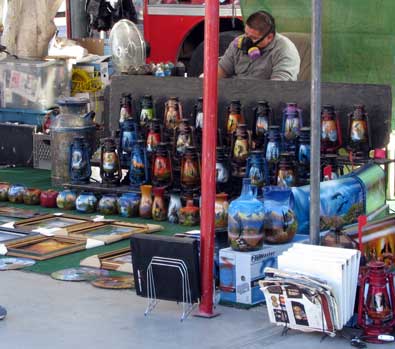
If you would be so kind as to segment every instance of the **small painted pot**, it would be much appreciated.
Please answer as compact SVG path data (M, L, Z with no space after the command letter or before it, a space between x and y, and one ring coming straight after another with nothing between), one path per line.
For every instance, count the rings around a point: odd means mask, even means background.
M58 193L58 195L56 199L57 207L66 210L71 210L75 209L76 205L76 201L77 195L75 191L68 189L66 189Z
M117 214L118 209L117 208L117 195L113 194L104 194L98 203L98 212L104 215L112 215Z
M50 189L49 190L43 191L41 192L40 199L40 204L42 207L55 208L57 207L57 200L58 192L54 190Z
M123 217L137 217L139 214L140 195L136 193L128 192L126 192L121 195L118 199L117 205L119 214Z
M0 201L7 201L8 199L8 191L10 187L10 183L6 182L0 182Z
M199 207L195 206L194 207L193 200L188 200L186 206L182 208L179 209L179 223L182 225L188 226L192 226L199 225L200 220L200 216Z
M23 185L19 184L13 184L9 187L8 194L8 200L13 203L23 203L23 196L26 189L27 188Z
M26 189L23 195L23 200L25 204L30 205L37 205L41 202L40 201L41 190L36 188L29 188L27 189Z
M91 192L83 192L77 197L76 202L76 207L77 211L84 213L91 213L96 211L96 209L98 201L95 195Z

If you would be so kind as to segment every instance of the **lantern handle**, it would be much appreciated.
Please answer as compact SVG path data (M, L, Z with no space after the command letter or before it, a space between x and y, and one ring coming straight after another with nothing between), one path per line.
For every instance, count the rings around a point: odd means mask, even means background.
M361 327L365 329L366 326L363 321L363 313L365 309L364 306L364 301L365 289L366 281L369 281L370 279L368 275L362 275L360 281L359 299L358 306L358 311L357 324Z
M388 281L390 292L391 299L392 317L392 324L390 325L394 326L395 322L395 293L394 280L394 276L392 273L388 272L386 273L386 278Z

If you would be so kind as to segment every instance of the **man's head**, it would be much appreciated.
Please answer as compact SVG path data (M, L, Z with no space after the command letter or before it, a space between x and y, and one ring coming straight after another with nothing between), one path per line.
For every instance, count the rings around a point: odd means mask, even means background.
M271 14L265 11L259 11L250 15L247 20L245 26L245 35L253 41L254 45L261 49L265 48L268 45L273 41L275 34L275 21Z

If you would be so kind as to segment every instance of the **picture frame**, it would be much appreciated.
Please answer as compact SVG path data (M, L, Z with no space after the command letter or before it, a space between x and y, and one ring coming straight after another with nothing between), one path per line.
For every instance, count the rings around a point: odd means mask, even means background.
M32 238L36 237L39 233L32 233L24 231L14 229L10 228L0 227L0 244L3 244L7 246L8 244L22 239L27 240L28 238Z
M0 205L0 216L7 217L9 217L21 219L27 219L41 216L40 212L34 211L32 210L19 208L11 206L6 206Z
M149 233L150 231L147 224L132 223L128 222L114 221L104 221L99 222L88 222L69 227L68 231L60 231L55 235L63 235L85 239L93 239L101 241L107 244L129 238L133 235L139 233Z
M79 251L86 249L86 241L79 239L60 236L47 236L39 235L33 238L30 238L11 243L7 245L8 253L7 251L7 256L11 256L29 258L36 260L45 260Z
M26 231L32 231L38 229L52 229L56 228L60 230L68 231L72 226L88 222L88 223L93 221L89 218L87 218L80 216L68 214L46 214L35 217L18 221L14 223L15 228Z
M127 248L123 248L108 252L87 257L80 262L81 266L91 267L124 272L128 273L133 274L132 259L131 251L130 247L125 247Z

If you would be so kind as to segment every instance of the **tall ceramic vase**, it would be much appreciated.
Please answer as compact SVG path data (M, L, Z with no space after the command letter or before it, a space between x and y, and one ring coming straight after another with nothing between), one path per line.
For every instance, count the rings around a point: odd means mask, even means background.
M152 206L153 202L152 197L152 186L150 185L143 185L140 187L141 191L141 198L139 206L139 216L143 218L152 218Z
M262 247L264 240L264 209L263 205L256 197L256 187L251 185L251 178L244 178L241 195L236 199L230 203L228 213L228 236L231 248L238 251L251 251L260 249Z
M152 216L153 220L160 221L166 220L167 218L167 209L164 196L165 190L165 188L161 187L157 187L153 189L154 197L152 207Z
M266 242L276 244L290 242L294 237L297 231L298 223L295 215L293 211L293 203L294 201L292 191L291 189L286 187L269 186L264 188L264 201L265 217L264 221L265 239Z

